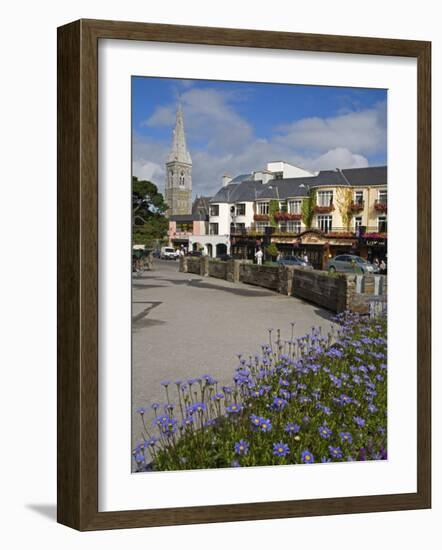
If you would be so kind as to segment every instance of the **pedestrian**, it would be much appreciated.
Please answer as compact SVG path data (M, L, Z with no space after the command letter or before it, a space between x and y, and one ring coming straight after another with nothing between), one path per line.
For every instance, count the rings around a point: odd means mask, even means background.
M255 254L256 262L257 260L257 265L262 265L263 252L262 251L260 247Z
M307 265L309 263L309 259L307 253L304 253L303 260Z
M387 268L387 266L384 260L381 260L380 266L379 266L381 275L382 274L386 274Z

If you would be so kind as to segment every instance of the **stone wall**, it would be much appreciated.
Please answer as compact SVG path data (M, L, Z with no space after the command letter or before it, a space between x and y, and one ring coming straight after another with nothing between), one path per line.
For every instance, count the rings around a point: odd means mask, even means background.
M300 268L295 268L293 274L292 295L298 298L301 298L337 313L344 312L346 308L347 286L347 278L344 274L330 275L325 271L307 270Z
M241 264L239 272L239 280L244 283L255 285L266 288L278 291L279 289L279 274L280 268L271 266L261 266L254 264Z
M217 278L224 279L224 281L227 277L227 262L218 261L214 260L209 260L208 267L208 272L209 276Z
M365 314L386 310L387 294L387 277L383 275L329 274L325 271L309 270L292 266L259 266L248 261L238 260L233 260L225 262L211 260L207 257L188 257L180 257L180 271L227 280L234 283L239 282L250 284L270 289L285 295L300 298L337 313L347 310Z

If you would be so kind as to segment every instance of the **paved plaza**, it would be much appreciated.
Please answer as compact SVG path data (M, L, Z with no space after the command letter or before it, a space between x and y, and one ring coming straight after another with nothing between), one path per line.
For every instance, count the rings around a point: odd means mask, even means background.
M224 384L231 384L233 371L238 364L237 354L245 355L259 353L262 344L268 342L268 328L281 329L282 337L287 339L291 332L290 322L295 322L296 335L303 335L314 326L321 326L326 333L331 325L331 313L316 306L295 298L285 296L263 288L185 273L178 272L178 262L155 260L153 271L146 272L133 280L133 367L132 390L134 411L138 406L149 407L152 402L164 402L166 397L160 381L185 379L208 373ZM140 435L140 419L135 413L133 425L133 436L136 440Z

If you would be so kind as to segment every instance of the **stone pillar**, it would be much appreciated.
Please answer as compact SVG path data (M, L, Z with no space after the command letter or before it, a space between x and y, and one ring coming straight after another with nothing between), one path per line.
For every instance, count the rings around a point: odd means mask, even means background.
M187 256L180 256L179 259L179 271L182 272L187 273L188 271L188 260Z
M206 277L209 275L209 257L207 256L203 256L201 257L200 258L200 275Z

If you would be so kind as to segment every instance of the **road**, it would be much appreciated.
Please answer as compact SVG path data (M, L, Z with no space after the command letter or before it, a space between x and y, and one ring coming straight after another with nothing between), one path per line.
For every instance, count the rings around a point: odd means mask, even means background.
M291 321L296 323L296 335L303 335L314 326L321 326L326 333L330 327L332 314L316 306L295 298L285 296L263 288L185 273L178 272L178 262L155 260L154 271L144 273L133 280L133 350L132 401L134 412L139 406L148 407L154 402L164 402L166 397L160 381L186 379L208 373L224 384L231 384L233 371L238 364L237 354L252 355L260 352L261 344L268 342L268 328L281 328L282 338L288 338L291 332ZM133 440L140 438L140 418L134 413L132 430Z

